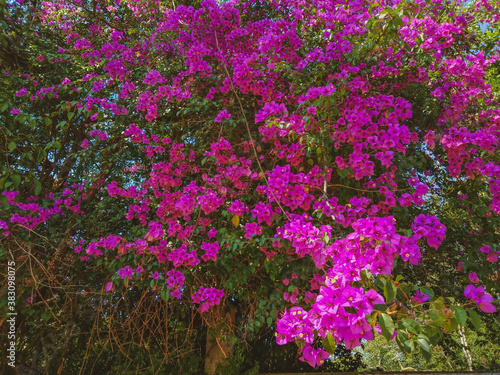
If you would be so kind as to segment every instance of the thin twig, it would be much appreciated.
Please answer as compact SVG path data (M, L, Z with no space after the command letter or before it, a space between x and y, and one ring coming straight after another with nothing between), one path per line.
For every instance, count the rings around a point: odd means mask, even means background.
M394 299L393 302L394 302L401 308L411 317L417 322L425 325L425 322L421 321L413 312L400 301L398 299Z

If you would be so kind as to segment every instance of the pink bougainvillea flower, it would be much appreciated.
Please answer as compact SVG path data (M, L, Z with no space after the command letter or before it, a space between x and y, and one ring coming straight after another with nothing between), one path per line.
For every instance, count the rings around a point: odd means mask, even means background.
M482 252L487 254L488 252L489 254L491 249L489 245L486 245L482 247L479 250Z
M19 97L23 96L28 94L28 93L27 89L23 87L23 88L16 92L16 96Z
M418 290L416 292L416 296L412 298L413 301L417 303L423 303L429 300L430 297L426 294L422 293Z
M469 280L473 283L478 283L480 281L476 273L472 272L468 275Z
M492 252L488 253L488 254L486 258L489 262L494 263L498 261L498 254L493 252Z
M121 268L121 269L117 271L118 275L122 278L120 279L124 279L126 278L131 279L134 272L134 271L131 267L127 266L125 268Z
M477 303L479 308L484 312L488 313L492 313L497 311L495 307L490 303L495 299L491 296L485 292L484 287L480 286L476 287L471 284L466 287L464 291L465 297L471 299Z
M221 111L220 111L216 117L215 116L214 122L220 123L221 122L225 119L225 120L229 120L231 116L231 114L225 109Z
M201 304L200 309L199 309L202 313L206 311L212 306L220 304L220 300L224 297L225 294L223 290L214 288L208 288L200 287L198 291L192 294L192 299L194 303Z
M308 345L303 348L303 355L299 358L301 361L309 363L312 367L321 366L324 362L330 356L329 353L322 349L315 349L309 345Z

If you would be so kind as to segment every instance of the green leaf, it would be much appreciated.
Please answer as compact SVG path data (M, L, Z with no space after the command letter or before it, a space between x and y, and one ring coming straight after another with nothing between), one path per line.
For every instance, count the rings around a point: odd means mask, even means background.
M452 318L453 319L448 319L444 322L443 327L447 333L450 333L454 331L458 328L459 324L457 323L456 319Z
M357 309L353 307L344 307L345 311L351 314L357 314Z
M160 294L161 298L166 302L168 302L170 295L169 289L166 288L162 289L162 290Z
M386 281L386 280L380 277L379 277L375 279L375 285L378 286L378 287L383 289L385 285Z
M468 313L471 320L476 329L478 329L478 331L481 327L481 321L480 317L474 310L470 309L467 309Z
M387 303L389 303L394 300L395 296L396 296L397 290L396 286L394 285L392 281L389 281L385 284L384 289L384 294L386 302Z
M11 141L8 145L9 152L10 151L12 152L17 146L15 141Z
M418 340L417 338L417 342L422 349L428 352L430 352L430 347L428 341L422 338L419 338Z
M420 333L420 325L415 321L411 319L407 319L403 321L403 326L410 332L417 335Z
M432 289L426 286L419 288L420 292L425 294L428 295L430 300L432 300L434 296L434 293Z
M404 26L403 19L402 21L401 17L397 16L394 19L394 24L398 27L402 27Z
M455 313L454 315L456 320L459 325L463 325L466 323L467 317L466 311L462 308L458 306L454 306L453 309Z
M35 180L34 183L34 195L39 195L42 189L42 187L41 183L37 180Z
M332 335L331 332L328 332L326 338L325 337L322 341L323 348L330 354L334 354L336 348L336 344L335 340Z
M399 332L396 336L395 340L400 350L404 352L405 351L403 345L404 347L404 341L402 339L403 337Z
M3 103L0 107L0 113L4 112L5 111L9 108L9 104L11 103L8 102Z
M394 327L394 323L391 317L385 313L381 313L380 315L379 322L382 332L383 336L388 340L390 340L393 334L395 329Z
M295 342L296 344L299 348L300 349L302 350L305 345L305 341L300 339L296 338Z
M15 187L18 187L20 184L21 180L21 176L19 174L15 174L11 176L11 178L13 182Z
M384 304L376 304L373 306L374 310L378 311L382 311L382 312L387 310L388 308L388 306Z
M440 295L432 304L431 302L431 306L435 308L437 310L443 310L446 306L444 302L444 298L441 296Z
M410 353L415 349L413 341L409 340L408 340L404 342L403 347L403 351L407 352L405 353Z
M428 341L424 339L420 338L416 340L418 344L421 348L422 353L424 357L427 361L429 361L431 357L430 347Z

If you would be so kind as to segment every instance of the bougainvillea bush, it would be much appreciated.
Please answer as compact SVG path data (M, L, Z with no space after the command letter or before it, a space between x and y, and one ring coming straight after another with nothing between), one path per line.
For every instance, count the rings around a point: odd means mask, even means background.
M16 48L20 61L8 61L3 65L2 80L6 88L0 102L3 168L0 184L3 191L1 221L5 258L26 259L27 252L39 253L30 263L38 274L55 275L42 285L27 270L19 281L19 309L43 308L49 321L65 299L53 297L55 277L73 281L76 300L116 298L145 290L172 310L185 309L213 328L224 316L223 305L240 305L239 330L231 333L239 339L263 327L274 330L278 345L296 343L301 361L321 366L339 344L351 350L377 335L396 341L402 351L430 357L432 344L466 324L480 325L480 314L497 312L500 194L500 108L498 100L498 31L499 5L494 1L351 1L339 0L205 1L193 4L144 0L85 1L67 0L34 3L19 1L5 5L2 40L5 57Z

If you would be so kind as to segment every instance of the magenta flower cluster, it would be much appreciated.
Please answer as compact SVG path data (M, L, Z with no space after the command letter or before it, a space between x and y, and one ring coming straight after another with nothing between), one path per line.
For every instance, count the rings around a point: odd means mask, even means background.
M192 299L194 303L201 304L200 308L200 312L204 312L208 310L210 306L212 306L220 304L220 300L224 297L225 294L223 290L214 288L208 288L200 287L198 291L192 294Z

